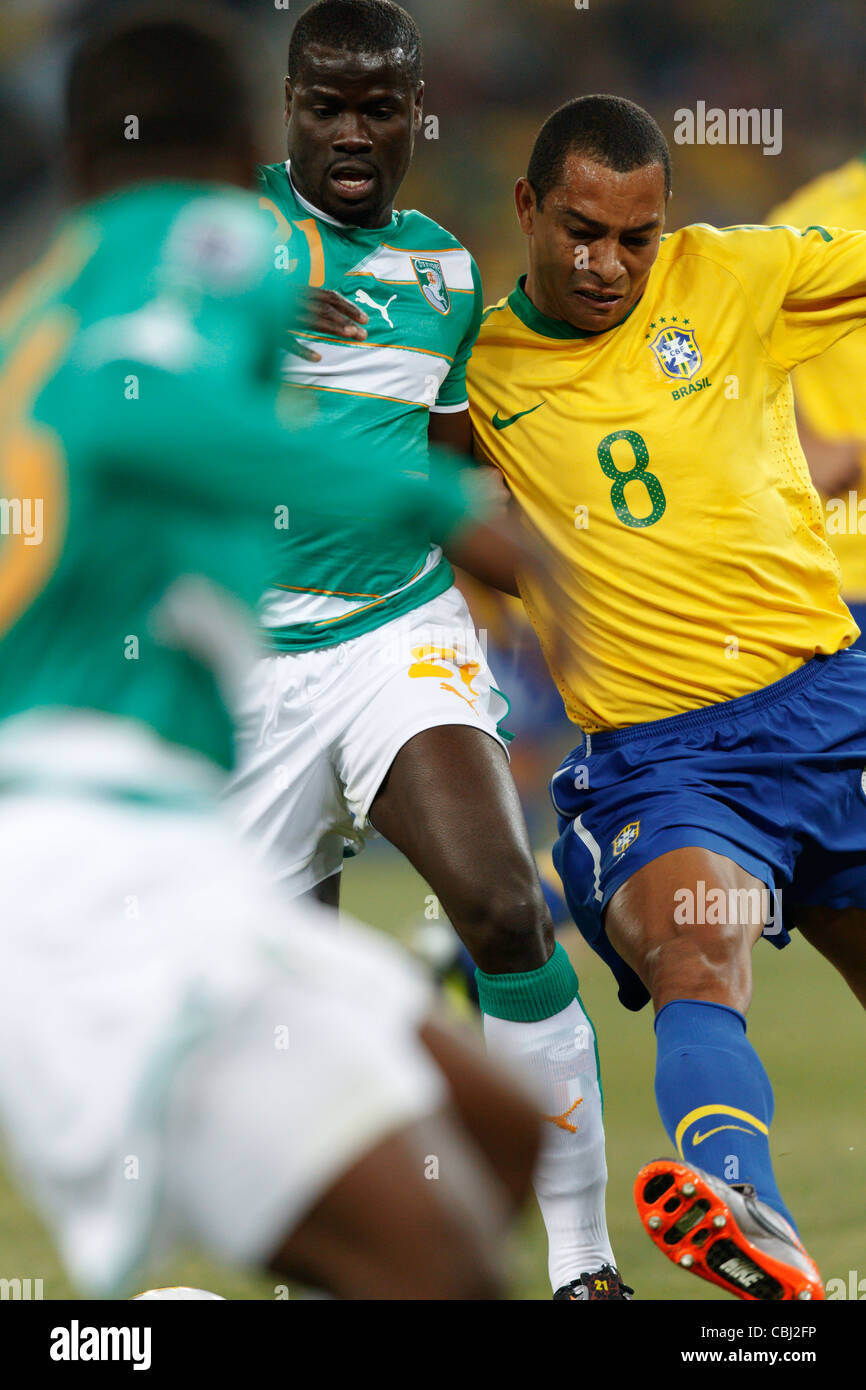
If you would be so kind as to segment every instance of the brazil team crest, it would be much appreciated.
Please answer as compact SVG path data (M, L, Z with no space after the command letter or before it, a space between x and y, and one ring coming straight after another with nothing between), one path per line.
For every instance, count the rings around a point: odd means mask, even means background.
M412 256L411 261L423 294L429 303L439 312L444 315L450 311L450 298L441 264L437 259Z
M695 376L702 366L702 353L696 342L694 330L677 327L670 327L661 330L650 345L653 352L662 369L668 377L678 380L688 380Z
M640 822L638 821L626 825L615 838L612 845L614 857L618 857L638 838L639 832Z

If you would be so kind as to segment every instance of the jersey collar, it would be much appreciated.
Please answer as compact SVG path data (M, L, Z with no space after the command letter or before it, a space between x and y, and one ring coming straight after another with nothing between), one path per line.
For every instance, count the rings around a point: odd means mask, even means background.
M292 178L289 158L284 165L292 193L303 209L322 221L341 230L356 233L374 233L380 237L394 228L398 214L392 211L392 217L390 222L381 228L361 228L353 224L343 222L327 214L301 195Z
M595 330L583 330L573 326L565 321L551 318L541 313L528 297L525 291L526 274L520 276L514 289L508 297L508 305L525 326L544 337L560 339L580 339L598 337L613 331L627 321L640 302L639 299L620 323L607 329Z

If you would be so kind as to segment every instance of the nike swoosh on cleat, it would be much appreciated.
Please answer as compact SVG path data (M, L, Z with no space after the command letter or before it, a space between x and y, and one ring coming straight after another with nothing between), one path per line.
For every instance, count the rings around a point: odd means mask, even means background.
M746 1133L752 1137L757 1137L754 1132L741 1126L733 1125L723 1125L712 1129L704 1134L700 1134L697 1129L691 1141L694 1146L697 1146L713 1135L724 1130L736 1130Z
M524 416L532 413L547 402L542 402L537 405L524 411L518 413L506 419L502 419L497 410L492 418L492 422L497 431L506 428Z

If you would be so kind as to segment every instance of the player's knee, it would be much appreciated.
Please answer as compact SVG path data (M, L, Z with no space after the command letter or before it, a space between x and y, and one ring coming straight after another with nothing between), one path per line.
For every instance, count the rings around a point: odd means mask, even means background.
M738 924L720 924L715 926L688 926L674 930L662 940L654 943L646 952L641 973L654 1000L671 997L704 998L716 999L729 997L734 1007L743 1006L743 981L750 957L750 940L746 930Z
M516 883L483 883L465 897L460 907L460 920L455 922L478 966L488 973L530 970L540 968L549 957L554 943L552 923L539 884L528 881Z

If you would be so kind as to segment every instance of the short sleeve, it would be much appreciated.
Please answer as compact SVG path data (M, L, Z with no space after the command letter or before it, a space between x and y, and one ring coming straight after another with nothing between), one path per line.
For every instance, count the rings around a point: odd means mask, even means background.
M479 332L483 310L483 292L481 278L475 261L470 257L473 291L473 304L470 322L450 369L439 390L435 404L431 408L431 413L455 413L468 408L466 377L467 364Z
M742 285L770 358L787 370L821 353L847 334L866 324L866 233L813 225L801 228L786 226L725 229L722 235L729 239L721 254Z

